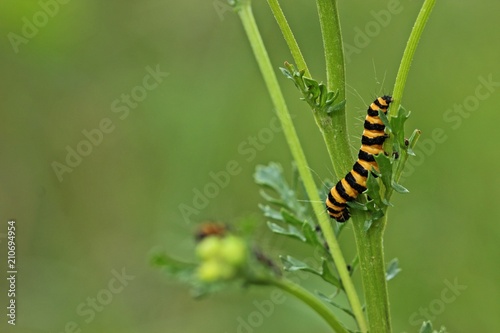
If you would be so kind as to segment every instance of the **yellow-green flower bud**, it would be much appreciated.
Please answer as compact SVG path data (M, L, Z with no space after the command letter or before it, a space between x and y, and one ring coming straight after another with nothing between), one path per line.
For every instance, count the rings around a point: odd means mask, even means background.
M245 263L247 256L247 247L245 242L242 238L234 236L228 236L222 239L222 244L220 250L220 257L226 262L231 265L236 266L240 266Z
M198 280L206 282L215 282L219 280L226 280L232 278L235 274L235 268L232 266L222 261L216 259L212 259L201 263L197 271Z
M203 260L208 260L219 257L222 247L222 241L219 237L211 236L202 240L196 247L196 253L199 258Z

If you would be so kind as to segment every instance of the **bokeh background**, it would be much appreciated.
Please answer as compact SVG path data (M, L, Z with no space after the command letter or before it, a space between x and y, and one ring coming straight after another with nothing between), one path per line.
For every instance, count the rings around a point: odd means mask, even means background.
M237 150L269 125L274 111L238 18L220 1L25 1L4 0L0 2L0 111L0 228L1 268L6 272L6 220L16 218L18 247L17 326L6 325L6 279L0 278L1 332L156 332L327 332L327 327L317 315L289 295L258 327L237 328L257 307L253 304L270 298L270 289L229 290L199 302L191 299L188 287L167 277L148 263L150 250L160 247L181 258L192 258L192 233L197 223L208 218L231 222L252 214L264 225L256 204L262 202L252 176L255 166L277 160L290 173L291 154L280 132L252 156ZM406 88L403 105L413 112L407 129L420 128L424 135L404 184L412 193L396 197L385 239L387 260L397 256L403 271L389 284L394 332L418 332L418 322L426 318L455 332L499 332L499 223L498 130L499 82L485 86L481 80L500 82L498 28L499 1L488 0L479 2L439 0L419 45ZM378 94L391 92L404 46L422 1L339 1L344 42L358 48L347 61L348 117L353 149L357 149L365 107ZM314 75L319 80L325 79L321 40L315 5L310 1L283 1L282 5ZM278 74L303 145L318 182L333 175L325 149L310 113L291 83ZM265 1L253 1L256 17L276 70L291 57ZM209 173L224 170L231 159L238 162L242 170L201 209L186 219L178 209L182 204L193 207L194 192L212 181ZM53 162L64 164L69 149L76 149L85 137L83 132L99 128L104 120L108 132L77 165L58 177ZM255 235L261 245L274 255L293 252L298 258L311 255L299 243L282 241L259 226ZM131 278L101 307L91 310L89 298L104 297L115 275L123 271ZM150 91L142 89L149 67L166 73ZM350 230L340 239L348 258L355 254ZM134 91L141 100L127 108L121 97ZM399 11L380 23L375 13L394 7ZM307 288L324 290L325 285L312 277L302 282ZM462 286L451 301L450 283ZM38 22L35 28L24 27L27 22ZM359 35L370 28L368 39ZM432 139L436 130L440 139Z

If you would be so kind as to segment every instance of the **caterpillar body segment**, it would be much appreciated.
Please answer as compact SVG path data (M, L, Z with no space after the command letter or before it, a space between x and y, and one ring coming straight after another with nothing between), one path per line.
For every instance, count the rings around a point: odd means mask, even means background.
M332 188L328 194L326 201L326 207L329 215L339 222L346 222L350 217L347 202L355 200L359 194L366 190L366 183L369 172L373 169L378 172L379 170L376 162L374 156L383 152L383 145L387 137L385 131L385 126L379 116L379 112L386 114L389 106L392 101L391 96L385 96L379 97L369 106L364 124L364 128L361 141L361 147L358 153L358 159L354 164L352 170Z

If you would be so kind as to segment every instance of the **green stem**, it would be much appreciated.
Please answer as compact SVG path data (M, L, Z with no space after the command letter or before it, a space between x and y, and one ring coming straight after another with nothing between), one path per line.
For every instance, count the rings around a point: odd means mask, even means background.
M278 1L276 0L268 0L268 3L275 18L278 24L286 42L289 48L293 58L296 65L299 70L305 70L305 75L310 78L310 73L304 58L296 40L283 12Z
M280 119L285 137L297 166L301 178L326 241L345 289L346 293L348 299L359 326L363 332L367 331L366 324L361 305L353 283L348 272L346 263L341 251L328 217L325 213L324 205L320 199L315 183L296 132L287 107L272 66L258 29L249 2L242 2L238 8L238 13L242 22L272 100L279 119Z
M394 102L389 111L390 116L396 116L400 107L403 94L408 75L413 58L420 39L431 12L435 4L436 0L425 0L414 25L406 46L400 65L397 75L393 93Z
M349 333L347 329L343 326L333 314L329 307L322 301L317 297L305 289L298 285L286 279L275 279L267 281L268 284L273 285L293 295L308 305L318 313L332 328L335 332L340 333Z
M365 231L364 222L364 213L361 213L361 217L358 217L359 211L353 211L353 225L360 265L360 269L365 295L370 332L381 332L388 333L392 332L390 314L389 302L383 246L383 237L384 231L387 221L387 214L373 224L369 230Z
M340 24L336 0L317 0L317 6L322 34L326 65L328 90L333 91L338 90L340 102L345 100L345 69L343 48ZM320 120L320 128L323 134L337 178L340 179L352 168L352 158L347 130L345 107Z
M357 212L353 213L354 224L354 230L360 263L362 279L367 307L367 313L370 325L370 332L386 332L390 333L392 330L391 325L388 292L385 270L386 270L384 258L383 245L383 236L387 221L388 216L386 211L384 217L379 220L367 231L364 230L364 224L356 219ZM411 63L419 40L436 0L426 0L423 5L414 26L406 47L397 76L393 94L394 102L390 109L390 115L393 116L397 115ZM399 176L402 170L398 170L398 176ZM402 158L406 159L406 155Z
M324 46L327 75L328 90L332 91L338 88L339 94L339 100L345 100L345 66L341 30L339 17L336 0L317 0L317 5ZM316 120L323 135L337 178L340 179L352 168L352 163L353 159L351 154L346 122L346 113L345 108L335 112L329 117L322 116L318 119L315 113ZM351 300L351 306L361 332L368 332L368 326L360 304L353 304ZM359 226L363 229L365 218L365 214L359 211L352 215L354 225ZM369 255L366 251L362 252L366 244L362 243L360 239L364 237L362 233L356 233L356 240L359 256ZM360 260L363 267L367 261ZM379 331L370 330L374 333ZM339 265L335 264L338 270ZM355 232L359 229L355 228Z
M325 53L327 68L328 86L329 90L339 90L339 100L345 100L345 75L343 61L343 51L341 45L340 25L338 23L338 14L335 2L322 2L318 4L318 8L324 37ZM313 115L317 124L320 129L324 139L337 179L342 178L350 167L349 163L352 159L351 153L349 149L344 147L349 147L346 126L345 109L340 110L331 115L319 112L313 108ZM269 5L291 52L297 67L300 70L305 70L305 77L311 77L306 63L289 25L277 0L268 0Z

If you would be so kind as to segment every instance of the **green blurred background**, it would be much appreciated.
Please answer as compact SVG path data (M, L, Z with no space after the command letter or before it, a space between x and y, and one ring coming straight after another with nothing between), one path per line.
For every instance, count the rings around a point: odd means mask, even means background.
M273 116L272 106L238 18L219 1L68 1L50 6L53 1L25 1L3 0L0 4L0 63L1 151L0 222L2 271L6 271L6 231L8 218L17 219L18 264L17 327L8 326L2 310L1 332L63 332L74 325L84 332L246 332L238 323L257 310L254 303L269 299L270 289L229 290L202 301L191 300L188 286L169 279L148 264L150 250L160 247L181 258L192 258L192 234L197 222L209 218L230 222L257 212L260 199L252 177L255 166L277 160L290 172L290 152L280 132L252 156L239 153L238 147L267 127ZM482 79L500 82L498 24L499 1L488 0L480 2L440 0L436 6L419 45L405 91L403 105L413 113L407 130L417 127L424 132L419 150L405 183L412 193L395 198L385 241L387 260L398 256L403 272L389 284L395 332L418 332L419 322L427 317L437 325L445 324L451 332L499 332L499 212L494 203L500 195L496 127L500 90L498 84L476 90ZM347 109L353 149L357 149L366 105L380 93L391 93L402 52L422 1L339 1L344 42L358 48L347 63ZM291 83L278 74L316 181L332 177L332 168L311 115ZM315 78L325 80L324 61L315 5L313 1L283 1L283 6ZM327 332L327 327L317 315L290 296L251 332ZM180 204L192 205L195 190L211 182L210 173L224 170L229 160L237 160L242 170L209 203L186 221L179 210ZM265 1L254 1L256 18L276 69L291 57ZM82 132L98 128L104 118L114 127L71 172L62 173L60 182L53 168L54 161L64 165L68 149L76 149L85 137ZM263 247L275 255L292 251L300 258L311 255L295 242L285 242L259 227L256 235ZM152 90L141 89L148 67L170 73ZM122 269L131 277L121 291L110 294L108 285ZM141 98L125 117L124 102L114 102L134 90ZM340 239L349 259L354 253L352 232L347 233ZM376 14L392 5L399 10L383 23L377 23ZM91 314L87 299L107 296L106 304ZM32 37L21 40L24 19L38 22L38 31L25 30ZM302 284L308 288L326 290L321 282L311 277ZM463 287L451 302L448 284L455 281ZM5 279L0 279L2 309L7 303ZM358 33L368 28L371 35L363 41ZM432 133L436 130L447 139L432 140ZM451 109L464 105L461 115Z

